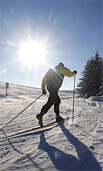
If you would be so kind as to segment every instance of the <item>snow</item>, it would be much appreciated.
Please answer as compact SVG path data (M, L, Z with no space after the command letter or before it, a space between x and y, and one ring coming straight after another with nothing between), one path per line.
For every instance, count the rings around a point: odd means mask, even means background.
M63 122L53 124L50 126L39 129L31 129L39 126L35 116L40 112L42 105L46 103L48 96L49 95L43 96L14 120L6 127L0 133L0 171L14 171L19 170L23 171L27 170L40 171L53 171L60 170L64 171L75 170L103 170L103 96L99 97L92 97L87 100L82 98L80 98L76 94L75 101L75 110L74 121L72 125L71 122L72 113L73 105L73 96L71 91L60 91L59 94L61 99L61 103L60 107L61 115L65 118L70 117L70 119ZM38 88L28 87L17 85L10 84L8 91L8 96L5 95L5 84L0 81L0 127L2 127L7 123L34 100L41 95L41 90ZM52 107L44 117L44 125L48 124L55 121L55 114Z

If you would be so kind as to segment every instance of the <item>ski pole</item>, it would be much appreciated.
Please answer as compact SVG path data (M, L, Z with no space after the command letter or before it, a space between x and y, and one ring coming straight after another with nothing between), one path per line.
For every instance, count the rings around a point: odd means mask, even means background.
M2 130L10 123L21 114L30 106L39 99L42 95L42 94L38 97L31 103L25 108L20 112L13 118L0 129Z
M73 95L73 107L72 118L72 122L73 124L74 116L74 105L75 93L75 78L76 76L74 74L74 82Z

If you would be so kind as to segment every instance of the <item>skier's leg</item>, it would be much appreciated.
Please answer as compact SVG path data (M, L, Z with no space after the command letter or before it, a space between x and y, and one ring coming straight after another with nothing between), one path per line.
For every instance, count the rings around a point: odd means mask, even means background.
M55 98L53 99L55 99L54 106L54 110L56 114L56 121L58 122L64 119L62 118L64 117L59 116L60 112L59 108L61 100L60 99L58 95L58 94L59 93L55 94Z
M56 115L59 115L60 112L59 107L61 101L57 93L54 95L54 113L55 111Z
M40 126L43 126L43 120L42 122L43 115L47 113L47 112L54 103L54 101L51 95L50 93L50 95L47 102L42 108L40 114L36 115L37 118Z
M51 95L51 93L46 104L42 107L41 111L42 115L46 114L47 112L51 107L54 103L54 101Z

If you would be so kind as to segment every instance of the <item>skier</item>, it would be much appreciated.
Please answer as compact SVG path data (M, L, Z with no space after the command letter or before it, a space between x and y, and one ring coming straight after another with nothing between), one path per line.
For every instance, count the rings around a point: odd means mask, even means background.
M59 116L60 110L59 112L60 99L58 95L59 88L61 87L64 77L64 76L71 77L78 73L77 72L76 70L72 72L67 68L63 66L65 65L63 63L59 63L55 68L51 69L50 68L48 72L47 72L43 78L42 83L42 94L45 95L46 95L47 92L45 88L46 86L49 93L49 97L47 102L42 108L40 114L36 115L36 117L38 120L39 125L42 126L43 126L43 115L47 113L47 111L52 107L50 106L54 105L54 111L56 114L56 122L58 122L64 119L62 118L64 117Z

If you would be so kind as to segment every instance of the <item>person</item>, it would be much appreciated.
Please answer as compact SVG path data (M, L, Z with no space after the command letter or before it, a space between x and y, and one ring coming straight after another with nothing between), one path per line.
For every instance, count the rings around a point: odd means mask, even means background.
M43 78L42 83L42 94L45 95L46 95L47 91L46 90L46 86L49 93L49 97L47 102L42 108L40 113L36 115L36 117L40 126L43 126L43 115L46 114L51 107L53 104L54 106L54 111L56 114L56 122L58 122L62 120L63 120L63 116L62 118L59 114L60 114L59 106L61 101L60 100L60 96L59 98L58 92L63 82L64 76L71 77L78 73L77 72L76 70L72 72L68 68L64 67L64 64L60 62L55 68L51 69L50 68L48 72L47 72Z

